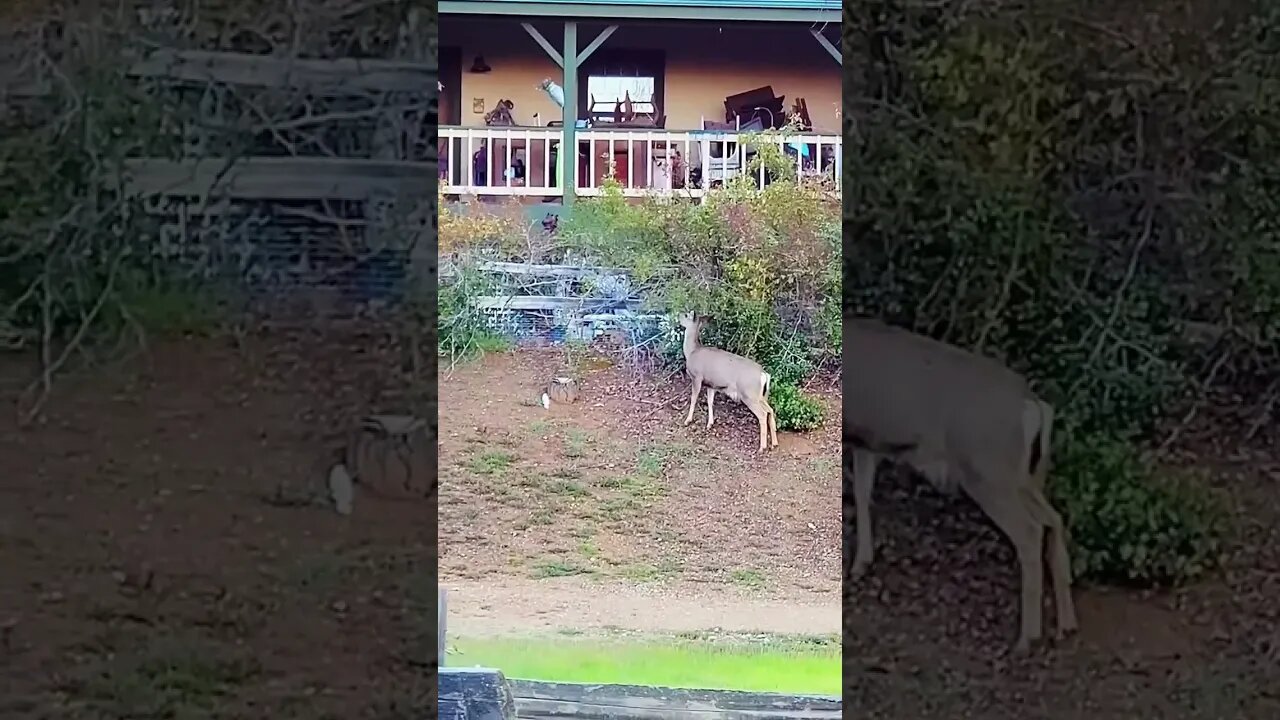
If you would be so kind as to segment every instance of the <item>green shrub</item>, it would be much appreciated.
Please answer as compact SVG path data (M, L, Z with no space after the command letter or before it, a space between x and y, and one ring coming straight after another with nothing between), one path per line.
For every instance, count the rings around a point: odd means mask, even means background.
M769 401L775 412L778 430L807 431L820 427L823 419L824 408L818 400L805 394L795 384L775 382L771 387Z
M1099 434L1088 434L1065 441L1054 462L1050 492L1067 523L1074 569L1077 575L1126 584L1153 585L1176 584L1197 578L1219 563L1226 518L1223 507L1203 483L1188 477L1156 478L1130 444Z
M577 203L572 214L562 220L556 237L557 251L568 257L625 269L652 309L678 313L691 310L713 318L703 332L703 342L759 361L779 384L796 384L812 374L816 367L839 357L841 270L841 229L838 202L825 184L796 180L790 164L779 154L762 153L756 160L765 164L774 180L762 190L755 188L750 172L710 193L702 203L650 198L637 203L627 200L615 182L606 181L602 196ZM678 362L676 348L669 344L659 348L665 358ZM777 146L771 139L763 138L756 143L761 148Z
M149 334L161 337L208 336L221 326L225 313L221 295L206 280L203 285L192 282L155 282L145 278L132 278L133 282L126 284L118 290L122 306L129 308L132 318L108 315L104 320L105 325L120 325L123 332L129 322L134 321Z
M1274 359L1280 351L1280 254L1277 250L1275 159L1280 152L1280 63L1275 52L1280 10L1256 5L1206 32L1178 26L1189 18L1166 16L1162 33L1140 49L1041 11L980 8L888 11L845 26L847 48L866 50L862 75L847 94L845 175L846 301L850 308L1001 359L1036 382L1037 392L1056 406L1060 420L1051 492L1070 522L1072 551L1079 574L1093 579L1141 584L1177 583L1197 577L1215 565L1225 530L1225 514L1198 478L1156 476L1143 451L1161 440L1162 420L1185 415L1190 397L1248 396L1273 381ZM1095 27L1129 28L1135 18L1115 3L1079 9ZM1183 342L1188 321L1225 325L1229 335L1210 350ZM912 37L892 62L876 55L875 36ZM1144 177L1177 178L1159 189Z
M488 352L501 352L510 348L510 341L490 329L483 314L474 304L474 297L494 293L494 287L492 282L469 266L465 261L454 265L450 272L441 276L437 295L439 323L437 353L452 363L470 360Z

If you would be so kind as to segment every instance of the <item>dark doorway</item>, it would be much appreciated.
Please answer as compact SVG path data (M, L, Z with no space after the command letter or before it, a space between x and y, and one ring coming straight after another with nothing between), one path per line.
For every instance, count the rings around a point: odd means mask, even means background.
M438 122L442 125L461 125L461 83L462 79L461 56L460 48L454 47L440 47L439 52L439 78L444 87L440 95L438 115Z
M440 47L439 52L439 79L444 88L439 93L438 112L438 126L461 125L462 72L460 47ZM440 139L439 152L441 179L447 178L450 183L457 183L462 181L457 173L463 153L457 142L450 142Z

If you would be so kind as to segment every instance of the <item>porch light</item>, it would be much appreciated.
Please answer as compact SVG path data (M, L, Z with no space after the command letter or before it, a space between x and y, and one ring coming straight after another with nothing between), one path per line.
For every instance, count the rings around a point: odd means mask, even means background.
M477 55L474 59L470 71L472 73L487 73L491 71L491 67L485 62L482 55Z

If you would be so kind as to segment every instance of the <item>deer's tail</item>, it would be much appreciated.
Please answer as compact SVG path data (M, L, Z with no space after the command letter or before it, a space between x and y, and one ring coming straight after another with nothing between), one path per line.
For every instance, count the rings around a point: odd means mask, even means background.
M1050 458L1054 420L1054 411L1051 405L1040 399L1028 400L1031 409L1037 417L1034 425L1035 431L1028 449L1030 455L1028 467L1034 486L1042 490L1045 488L1050 465Z
M770 390L771 382L771 375L766 372L762 372L761 377L761 390L762 394L761 397L767 402Z

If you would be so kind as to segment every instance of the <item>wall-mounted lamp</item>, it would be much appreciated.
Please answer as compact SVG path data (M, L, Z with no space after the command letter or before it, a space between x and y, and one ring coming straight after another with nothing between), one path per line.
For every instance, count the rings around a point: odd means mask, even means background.
M477 55L474 59L473 63L470 69L470 72L475 73L487 73L491 71L491 67L485 62L482 55Z

